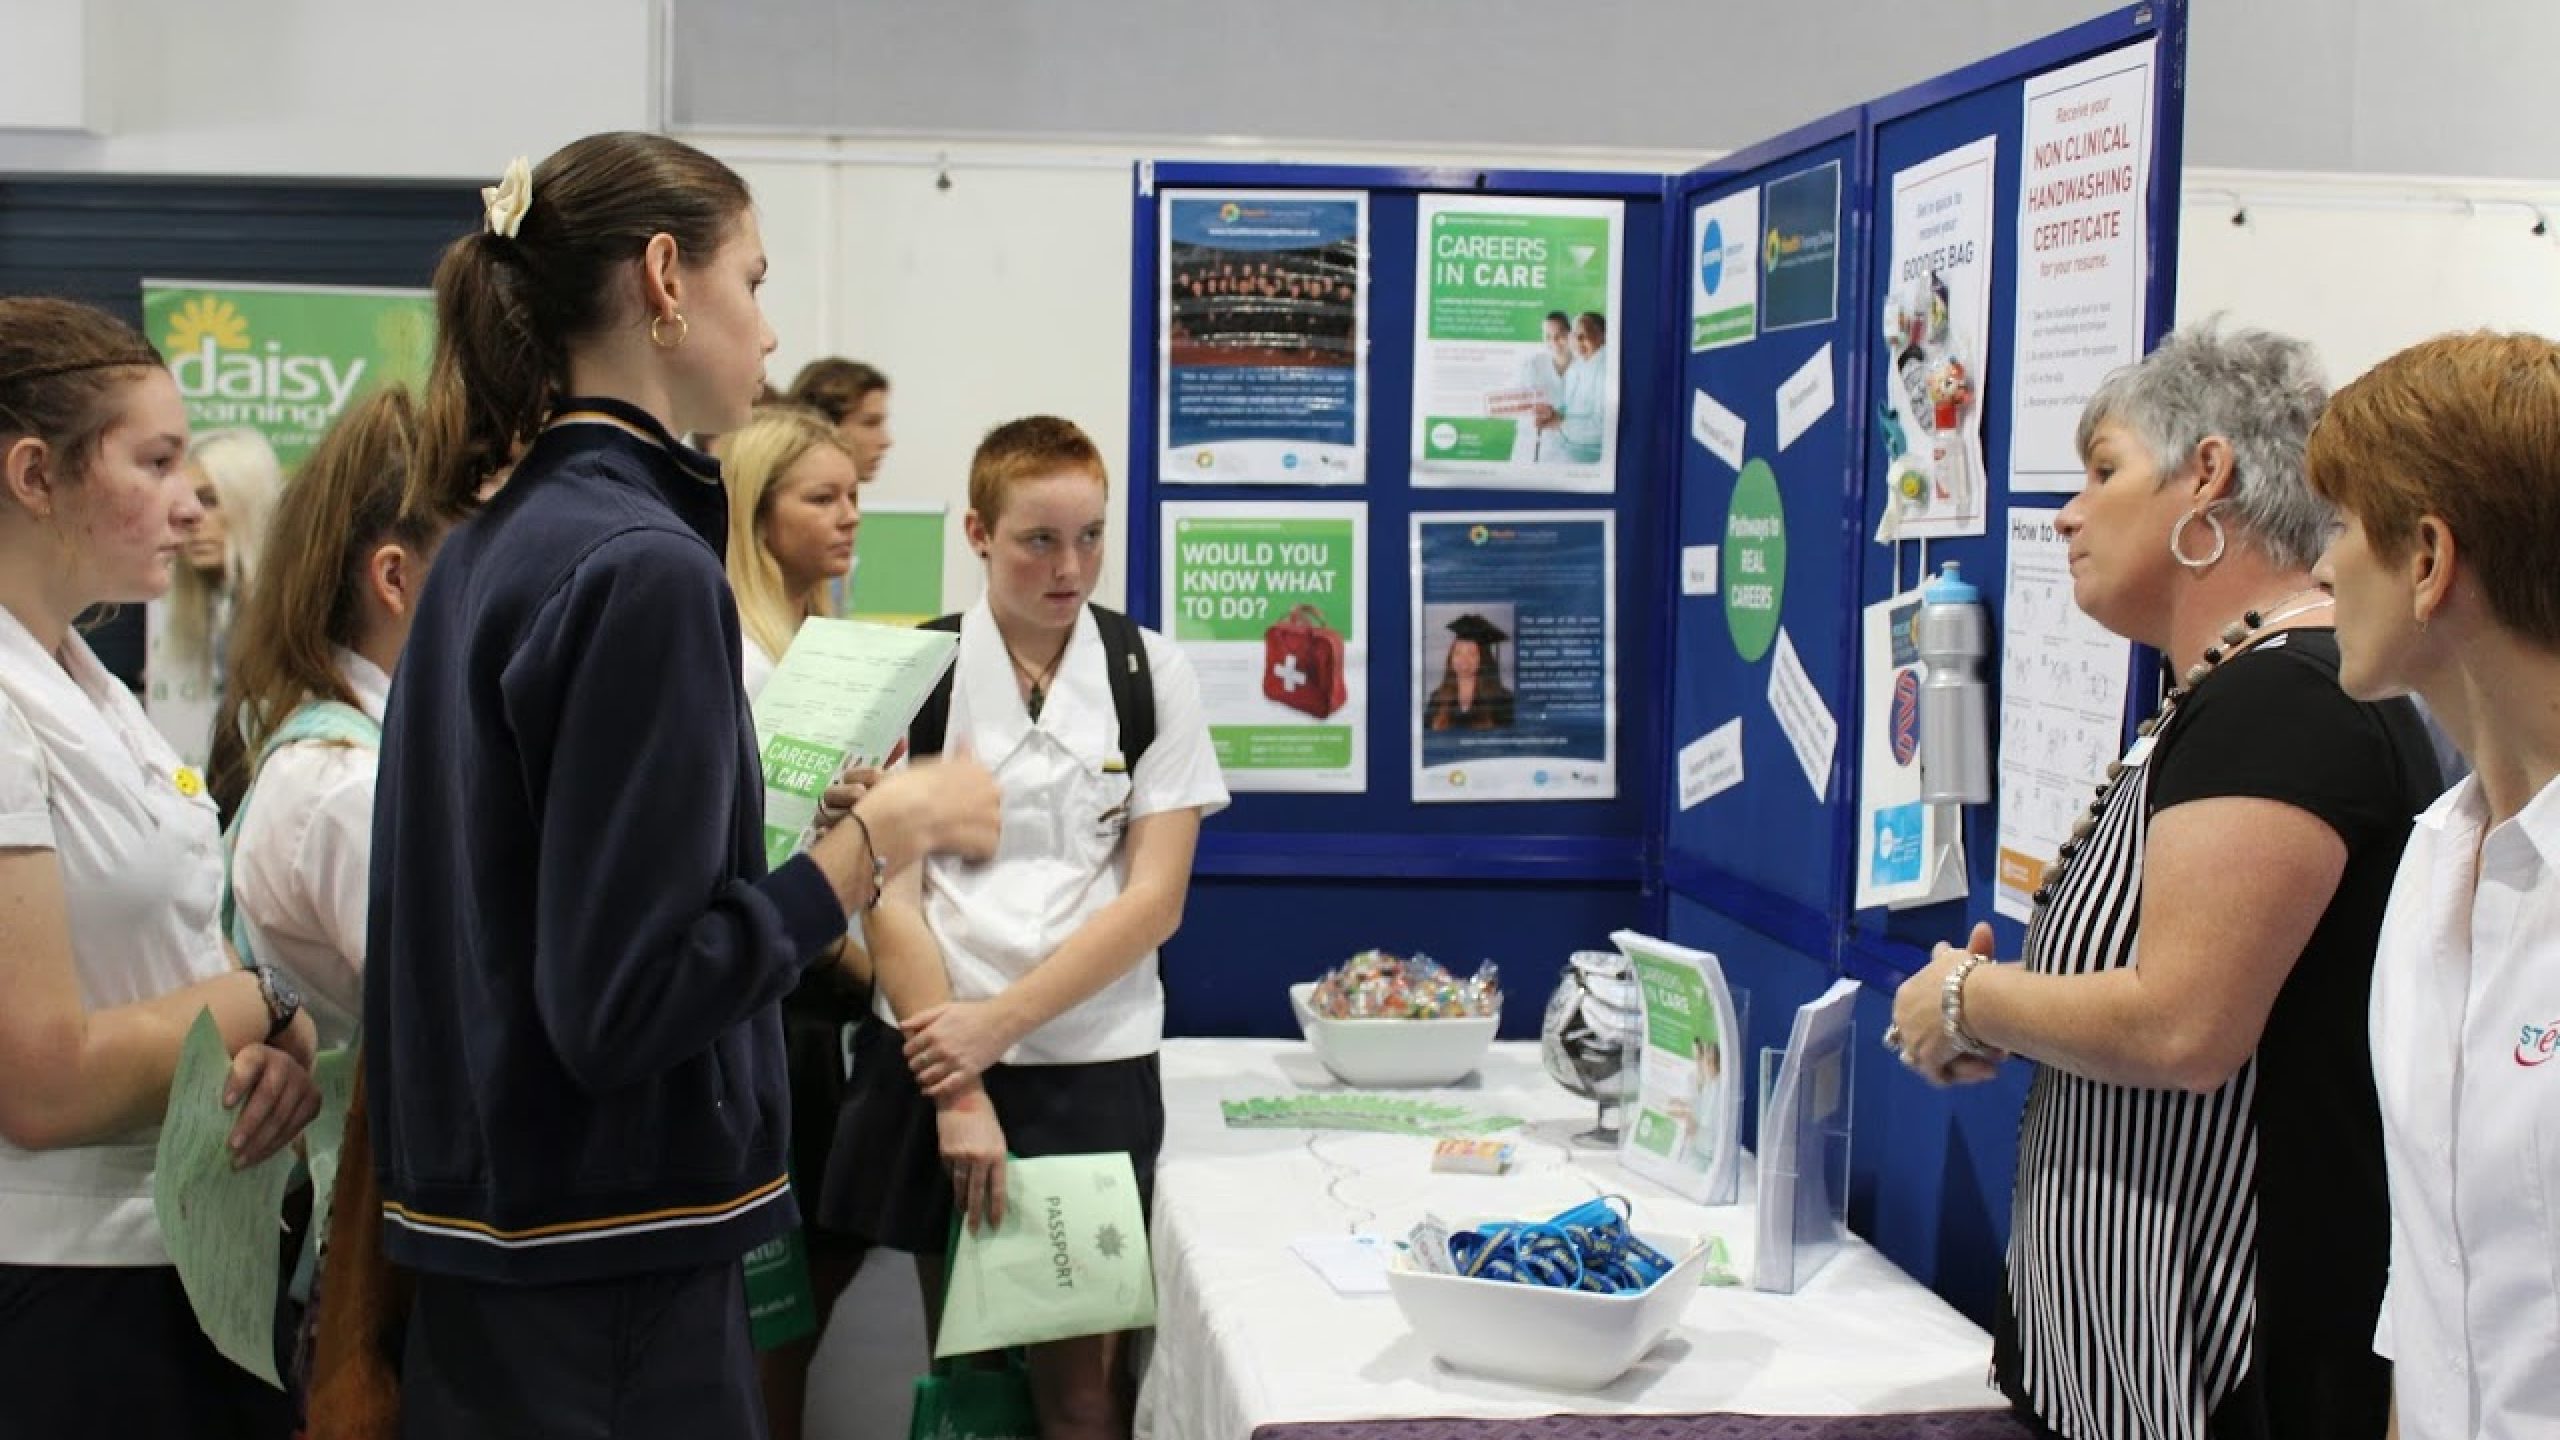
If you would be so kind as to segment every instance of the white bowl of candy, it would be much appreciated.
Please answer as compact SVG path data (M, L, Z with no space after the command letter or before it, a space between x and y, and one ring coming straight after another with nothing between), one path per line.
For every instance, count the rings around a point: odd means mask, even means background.
M1710 1250L1698 1236L1640 1231L1637 1235L1670 1268L1640 1285L1628 1284L1612 1292L1434 1271L1409 1252L1397 1257L1388 1274L1390 1290L1408 1325L1422 1345L1447 1366L1510 1381L1577 1390L1599 1389L1615 1382L1674 1330L1699 1292Z
M1451 1085L1477 1070L1500 1025L1500 993L1491 964L1462 981L1423 955L1408 960L1371 950L1352 958L1317 981L1292 985L1289 994L1303 1034L1326 1069L1346 1084L1367 1088L1403 1088Z

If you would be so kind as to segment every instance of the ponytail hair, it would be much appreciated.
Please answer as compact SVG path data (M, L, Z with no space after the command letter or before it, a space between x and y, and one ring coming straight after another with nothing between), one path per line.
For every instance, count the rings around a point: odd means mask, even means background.
M393 540L423 555L441 531L434 521L403 508L404 494L413 483L419 412L406 389L394 386L375 390L350 405L303 464L273 514L268 563L247 598L233 641L227 703L252 756L297 708L316 700L358 703L338 670L336 650L353 647L362 635L362 591L370 558L377 546Z
M729 166L680 141L641 132L609 132L571 142L533 168L529 199L513 237L485 227L451 242L435 270L437 341L419 419L418 451L405 505L417 516L448 521L469 513L483 484L512 463L567 387L571 348L626 319L618 271L640 258L655 234L673 237L680 255L697 264L715 252L753 200L745 183Z

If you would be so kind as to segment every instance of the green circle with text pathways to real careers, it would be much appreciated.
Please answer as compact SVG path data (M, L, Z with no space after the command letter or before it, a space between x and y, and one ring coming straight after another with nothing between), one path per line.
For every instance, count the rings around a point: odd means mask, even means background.
M1722 550L1719 583L1729 630L1740 657L1747 662L1758 661L1770 650L1777 632L1784 593L1786 558L1785 522L1775 473L1765 459L1753 458L1741 470L1728 513Z

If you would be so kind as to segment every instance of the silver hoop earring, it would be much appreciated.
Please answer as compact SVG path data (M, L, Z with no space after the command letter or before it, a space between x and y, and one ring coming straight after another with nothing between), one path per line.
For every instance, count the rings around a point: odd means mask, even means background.
M2180 565L2192 571L2201 572L2219 561L2227 547L2227 536L2217 516L2208 507L2190 512L2181 519L2168 538L2169 553ZM2201 558L2192 558L2184 552L2181 541L2186 528L2201 517L2212 536L2212 552Z

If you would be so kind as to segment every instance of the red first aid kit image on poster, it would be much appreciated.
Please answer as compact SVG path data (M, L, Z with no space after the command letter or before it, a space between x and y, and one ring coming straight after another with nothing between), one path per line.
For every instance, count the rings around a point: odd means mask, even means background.
M1283 621L1266 629L1262 689L1266 698L1321 720L1345 706L1347 699L1345 677L1345 643L1339 632L1325 625L1322 611L1311 604L1298 604Z

